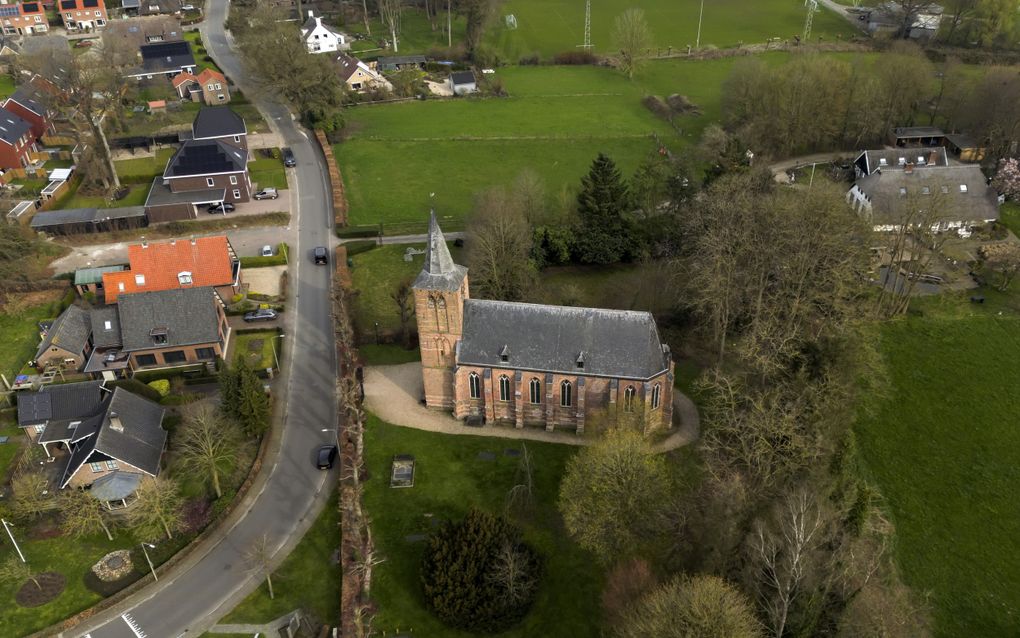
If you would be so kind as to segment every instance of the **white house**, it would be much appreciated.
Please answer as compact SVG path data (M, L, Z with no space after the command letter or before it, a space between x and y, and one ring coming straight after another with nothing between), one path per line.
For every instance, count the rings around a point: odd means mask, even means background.
M301 29L301 34L310 53L321 53L343 51L349 50L351 46L350 36L323 24L321 17L313 16L313 11L309 10L307 19Z

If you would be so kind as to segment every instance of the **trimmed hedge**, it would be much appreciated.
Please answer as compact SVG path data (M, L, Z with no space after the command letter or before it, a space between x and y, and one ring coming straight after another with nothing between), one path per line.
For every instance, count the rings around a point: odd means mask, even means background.
M380 235L380 227L376 226L366 226L344 227L337 226L336 231L337 236L341 238L351 238L376 237Z
M360 240L343 244L343 245L347 252L348 257L367 252L378 247L378 244L372 240Z
M144 397L154 402L158 403L162 398L157 390L136 379L117 379L108 384L114 387L120 387L130 392Z

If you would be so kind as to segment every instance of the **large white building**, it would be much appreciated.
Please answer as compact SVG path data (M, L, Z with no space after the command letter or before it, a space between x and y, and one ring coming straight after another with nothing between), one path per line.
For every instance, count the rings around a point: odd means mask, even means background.
M309 52L314 53L345 51L351 49L350 36L323 24L321 17L314 16L313 11L309 10L307 19L301 29L301 33Z

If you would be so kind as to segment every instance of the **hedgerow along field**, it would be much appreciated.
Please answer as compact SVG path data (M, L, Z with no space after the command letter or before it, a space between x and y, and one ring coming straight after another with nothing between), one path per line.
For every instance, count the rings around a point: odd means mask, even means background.
M557 53L576 50L583 43L585 0L506 0L487 34L486 43L512 64L522 57L533 55L548 59ZM730 48L743 44L762 43L774 36L786 40L803 33L806 11L803 0L706 0L704 4L700 45ZM632 0L596 0L591 7L591 37L594 54L610 54L613 50L612 31L615 18L628 9L637 6L644 10L656 48L666 55L670 46L675 53L696 43L700 0L647 0L637 3ZM819 36L825 41L848 38L860 33L847 21L821 5L814 17L811 42L816 42ZM516 19L517 29L507 28L505 16L512 14Z
M877 483L896 528L895 554L906 581L920 597L929 592L937 636L1002 636L1014 633L1020 609L1020 519L1016 515L1015 496L1020 490L1020 430L1016 429L1020 402L1014 390L1020 383L1020 345L1016 295L1002 295L986 289L987 302L980 307L968 303L966 298L936 299L920 306L925 314L883 325L879 343L890 376L884 397L876 398L874 415L862 417L857 426L861 450L871 476Z
M628 177L644 157L659 150L652 133L673 150L697 141L705 126L719 119L721 85L737 58L700 61L657 61L649 64L631 81L615 70L591 66L501 67L497 74L510 96L505 98L466 98L361 106L347 110L350 138L335 147L348 194L351 225L424 221L431 206L445 216L463 219L470 209L475 193L491 186L510 183L524 169L533 170L543 178L551 201L566 188L572 194L598 152L609 154ZM653 115L640 102L646 94L668 95L682 93L701 108L701 115L678 118L678 130ZM775 53L761 56L772 65L788 60L788 53Z

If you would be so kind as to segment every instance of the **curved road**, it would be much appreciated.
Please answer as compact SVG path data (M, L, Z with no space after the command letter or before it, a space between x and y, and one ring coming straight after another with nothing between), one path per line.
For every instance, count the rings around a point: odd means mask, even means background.
M309 253L316 246L330 246L332 213L324 163L319 152L295 123L285 107L246 82L245 70L230 48L223 26L228 7L227 0L210 0L201 30L205 45L224 72L237 82L268 119L297 157L297 168L290 170L293 218L290 232L280 229L281 238L296 247L290 271L294 297L286 314L283 372L274 392L285 402L283 436L279 448L271 448L266 460L268 478L233 527L212 546L201 549L127 601L60 635L70 638L173 638L198 636L264 581L249 572L243 554L263 535L279 561L299 539L328 499L336 474L318 471L314 466L314 451L320 444L335 440L335 431L321 431L336 426L336 362L330 302L331 267L314 266Z

